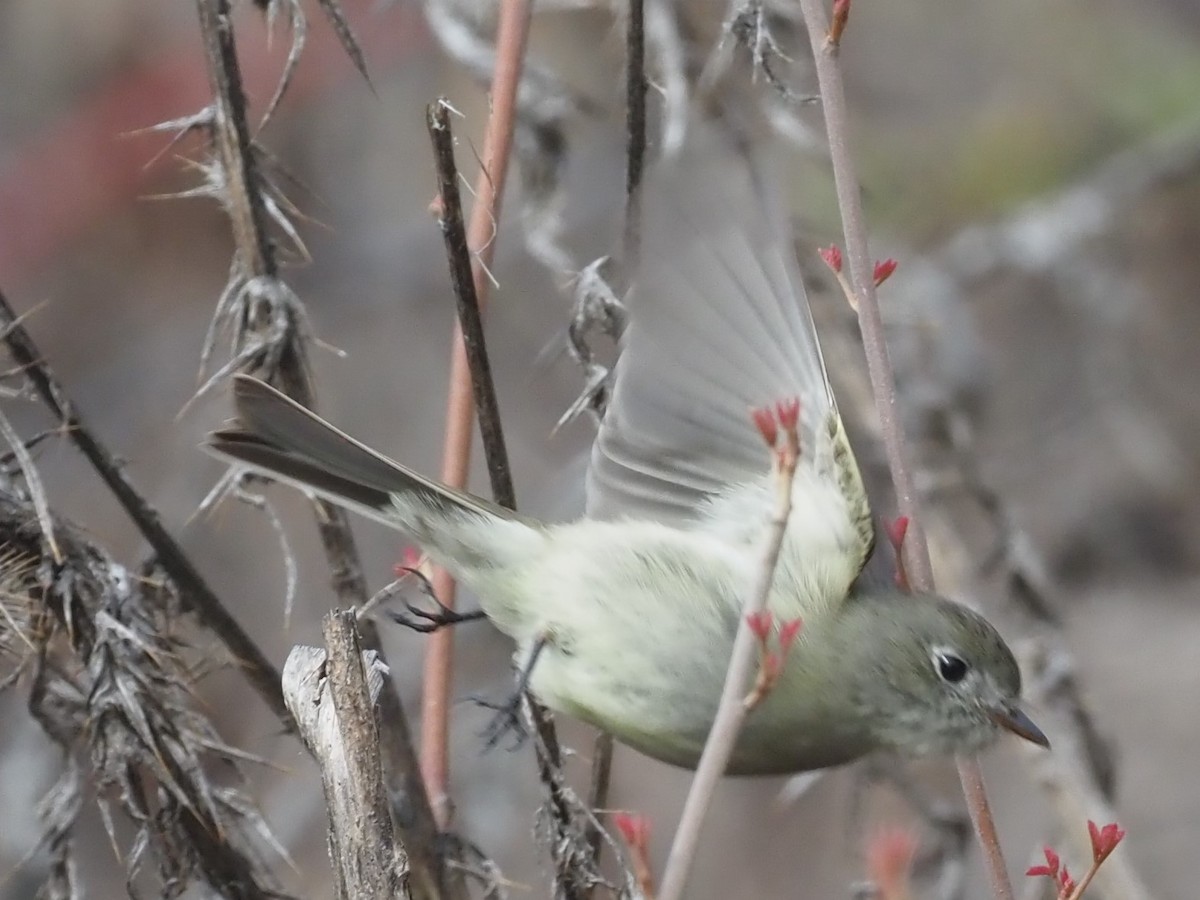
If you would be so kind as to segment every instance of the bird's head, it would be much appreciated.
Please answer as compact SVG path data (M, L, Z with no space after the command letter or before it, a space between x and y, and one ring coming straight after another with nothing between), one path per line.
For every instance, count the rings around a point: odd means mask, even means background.
M975 612L934 595L889 593L885 596L859 597L852 601L857 607L862 668L866 670L854 698L879 744L902 753L916 755L973 752L989 744L1005 730L1047 748L1048 739L1020 708L1021 676L1013 653L993 626Z

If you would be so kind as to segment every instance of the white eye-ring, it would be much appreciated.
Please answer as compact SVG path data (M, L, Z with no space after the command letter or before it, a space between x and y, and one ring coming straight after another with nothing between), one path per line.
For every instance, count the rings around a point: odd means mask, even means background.
M932 654L933 663L940 678L949 684L957 684L963 681L970 671L970 666L964 659L952 650L937 647Z

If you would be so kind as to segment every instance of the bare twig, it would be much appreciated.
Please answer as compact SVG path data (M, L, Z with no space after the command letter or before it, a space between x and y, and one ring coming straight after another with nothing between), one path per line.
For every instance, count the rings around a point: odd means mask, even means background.
M782 403L779 417L785 425L784 448L773 448L773 468L775 479L774 503L754 581L742 609L719 705L680 818L662 879L658 900L680 900L694 859L703 822L716 785L724 774L743 722L750 709L745 700L756 653L757 641L751 626L751 618L765 609L792 505L792 485L798 458L798 441L794 411L788 423Z
M821 0L799 0L809 35L822 101L852 283L856 297L858 318L887 457L900 511L911 522L907 539L906 571L914 587L925 590L933 589L932 567L925 535L920 525L919 504L902 425L898 417L894 376L887 348L880 309L876 298L873 263L869 253L859 185L848 143L848 117L838 54L849 0L840 0L832 27ZM982 848L993 893L998 900L1012 900L1013 895L977 759L960 756L958 767L970 814Z
M452 282L484 448L494 499L503 506L516 510L516 501L482 323L476 286L472 273L459 192L448 106L444 100L427 108L427 123L433 146L439 186L439 221L446 245ZM527 707L539 737L537 742L539 774L548 794L556 836L550 843L563 896L576 897L586 879L576 878L570 841L561 840L572 831L572 807L563 790L561 751L552 717L546 709L527 695Z
M385 681L384 668L376 653L361 651L354 611L328 613L323 628L327 648L294 647L284 668L285 694L304 741L320 765L329 817L329 849L338 897L386 900L409 894L403 889L383 778L374 705Z
M492 104L484 142L483 165L476 187L477 204L473 209L468 232L468 244L474 256L473 277L481 308L486 302L488 287L486 271L494 253L496 230L512 141L516 100L532 9L530 0L506 0L501 7L497 39L496 65L492 87ZM449 818L448 775L448 716L453 654L453 629L442 629L430 637L423 674L421 766L426 788L439 823L445 825ZM463 345L461 327L456 325L452 340L452 356L441 481L458 488L466 485L472 434L473 403L469 365ZM455 589L453 578L443 569L435 569L432 579L437 597L446 606L453 609Z
M515 492L503 437L502 424L483 329L479 300L473 275L458 185L458 176L447 102L443 99L427 107L427 125L433 145L440 200L439 223L447 250L452 288L455 296L459 323L471 378L472 393L478 417L493 496L497 503L510 509L516 509Z
M606 808L611 781L614 740L612 734L602 731L597 734L593 743L592 762L587 799L588 806L598 818L602 815L601 811ZM589 825L588 839L590 844L593 863L598 864L604 843L602 830L598 822Z
M64 431L97 472L149 544L158 562L176 585L187 605L206 628L212 631L227 648L252 685L289 731L294 727L280 692L278 671L231 614L163 525L156 510L135 490L112 455L99 441L56 379L5 297L0 292L0 315L3 319L3 338L16 362L25 369L26 374L44 403L61 423Z
M637 266L636 258L640 243L640 186L644 169L647 140L646 102L647 86L645 71L645 27L644 0L629 0L626 43L626 125L627 129L626 176L626 208L624 226L624 246L626 270L631 273Z

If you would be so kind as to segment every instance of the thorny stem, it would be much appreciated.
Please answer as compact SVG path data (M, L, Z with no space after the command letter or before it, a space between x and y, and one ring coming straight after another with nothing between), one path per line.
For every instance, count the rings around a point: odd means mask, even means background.
M157 513L132 485L115 459L96 437L51 371L33 341L4 296L0 292L0 314L3 318L3 337L15 362L23 368L43 402L60 421L64 431L97 472L145 538L159 563L179 589L182 598L201 623L215 634L227 648L252 685L289 732L294 730L294 722L284 703L280 682L280 673L227 609L163 525Z
M751 617L765 609L792 506L792 489L798 454L787 450L799 446L794 415L786 431L786 447L773 449L772 466L775 479L774 503L754 583L742 609L718 708L695 773L671 846L657 900L680 900L695 856L702 826L716 786L725 772L738 735L749 710L744 702L756 655L757 641L750 623Z
M502 193L505 183L515 120L516 95L525 53L532 7L530 0L505 0L501 6L497 35L496 65L491 92L492 110L488 120L484 144L483 165L476 186L477 202L473 209L468 232L468 244L474 256L473 275L480 306L485 306L488 290L486 269L494 254ZM451 817L448 790L449 763L448 717L453 657L453 629L444 629L431 636L425 660L422 705L423 720L421 758L423 778L439 824L445 827ZM441 480L449 485L462 488L466 485L471 445L474 407L469 366L462 339L461 327L456 325L452 339L452 354ZM446 570L434 569L432 580L436 596L446 606L453 609L456 585Z
M235 45L228 0L196 0L214 102L212 141L224 174L222 202L231 222L238 264L247 276L276 279L279 268L262 194L263 185L250 134L242 78ZM412 869L412 889L419 898L440 896L443 884L451 897L466 896L462 877L445 872L437 843L437 825L420 780L415 777L416 755L412 747L407 718L393 680L385 679L379 700L382 744L387 755L388 788L406 806L407 814L397 817ZM344 607L362 607L370 595L346 512L323 499L314 501L318 530L331 571L331 584ZM308 408L314 407L304 345L293 332L275 370L263 374L280 384L286 393ZM359 626L363 645L383 655L377 627L364 617ZM352 51L356 43L346 29L339 27L339 36L362 71L361 57ZM334 13L335 28L340 18Z
M840 32L835 41L826 40L831 26L822 0L799 0L810 40L823 108L839 206L843 220L844 238L866 358L889 466L901 515L908 516L910 524L907 540L906 572L914 588L921 590L933 589L932 567L924 531L920 526L919 504L903 428L898 417L894 373L890 362L874 281L874 269L868 248L859 184L848 144L848 117L839 61ZM997 900L1012 900L1013 894L977 758L962 756L958 758L959 775L984 858L992 891Z

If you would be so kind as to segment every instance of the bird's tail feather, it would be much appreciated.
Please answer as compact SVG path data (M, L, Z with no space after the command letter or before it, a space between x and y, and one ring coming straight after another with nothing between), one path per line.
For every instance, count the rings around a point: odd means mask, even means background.
M405 531L436 556L462 559L463 550L469 550L467 557L490 558L493 564L504 562L487 538L491 532L510 530L487 527L503 523L520 532L525 524L509 510L425 477L359 443L268 384L241 374L233 379L237 426L211 433L205 445L210 452L354 510L376 520Z

